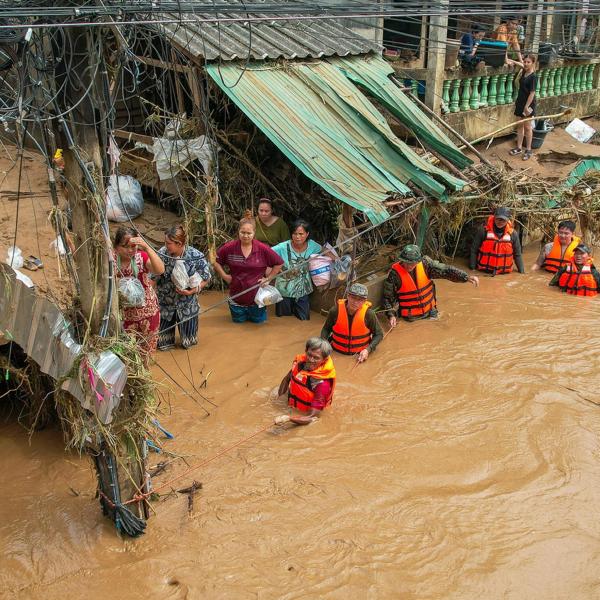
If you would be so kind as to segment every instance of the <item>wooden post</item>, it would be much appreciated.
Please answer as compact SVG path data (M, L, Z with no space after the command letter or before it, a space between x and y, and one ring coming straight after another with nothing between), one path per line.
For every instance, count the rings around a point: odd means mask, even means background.
M425 104L435 112L439 114L442 100L447 39L448 13L449 0L439 0L434 4L441 14L430 17L429 38L427 60L427 71L425 87Z

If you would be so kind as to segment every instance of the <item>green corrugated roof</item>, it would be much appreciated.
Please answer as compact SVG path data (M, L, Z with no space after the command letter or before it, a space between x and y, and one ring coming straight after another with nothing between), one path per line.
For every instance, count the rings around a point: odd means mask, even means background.
M232 100L302 172L335 197L365 213L373 223L380 223L390 216L382 203L395 194L408 195L412 186L445 202L448 191L463 188L463 181L430 164L394 135L384 117L336 64L336 59L308 63L288 62L283 65L259 63L204 66L207 73Z

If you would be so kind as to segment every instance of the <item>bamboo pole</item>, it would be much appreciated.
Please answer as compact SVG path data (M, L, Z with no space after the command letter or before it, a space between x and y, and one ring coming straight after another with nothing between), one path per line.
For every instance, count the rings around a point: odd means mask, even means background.
M572 112L572 108L566 108L563 112L549 115L528 117L519 121L514 122L500 128L492 132L478 138L472 141L471 144L477 143L486 139L495 137L498 133L522 123L529 122L533 120L538 120L554 118L559 118ZM461 149L465 147L463 146Z

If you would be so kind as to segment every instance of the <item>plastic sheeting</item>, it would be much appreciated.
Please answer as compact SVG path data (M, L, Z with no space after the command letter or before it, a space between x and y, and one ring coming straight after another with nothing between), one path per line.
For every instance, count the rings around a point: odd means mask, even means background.
M335 197L361 211L376 225L390 217L383 203L391 197L411 195L414 188L443 201L447 201L447 192L461 189L466 183L425 160L393 133L384 117L360 90L336 65L336 60L278 65L254 64L246 65L206 65L205 70L232 100L302 172Z
M172 179L184 168L195 159L199 160L203 166L204 171L208 173L213 154L210 140L204 135L198 137L184 140L179 139L159 138L154 138L152 146L137 142L135 147L143 147L154 155L154 159L158 175L160 180Z
M115 408L119 405L121 396L127 380L125 365L113 352L104 352L99 355L88 355L86 363L77 374L72 374L76 358L82 353L82 347L75 340L72 334L72 327L58 308L47 299L36 295L35 291L16 279L14 271L6 265L2 265L0 276L0 328L5 338L18 344L30 358L37 363L42 371L56 380L71 374L63 383L62 388L78 399L84 408L96 414L101 423L107 424L111 422Z

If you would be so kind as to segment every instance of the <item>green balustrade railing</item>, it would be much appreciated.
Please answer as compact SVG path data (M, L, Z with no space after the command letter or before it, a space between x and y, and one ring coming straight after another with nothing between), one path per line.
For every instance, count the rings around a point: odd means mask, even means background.
M443 81L443 106L451 113L478 109L483 107L509 104L515 101L518 92L521 75L512 73L473 76L469 78L448 80ZM596 64L573 65L545 68L537 71L537 94L539 98L558 96L590 90L594 88L594 77Z

